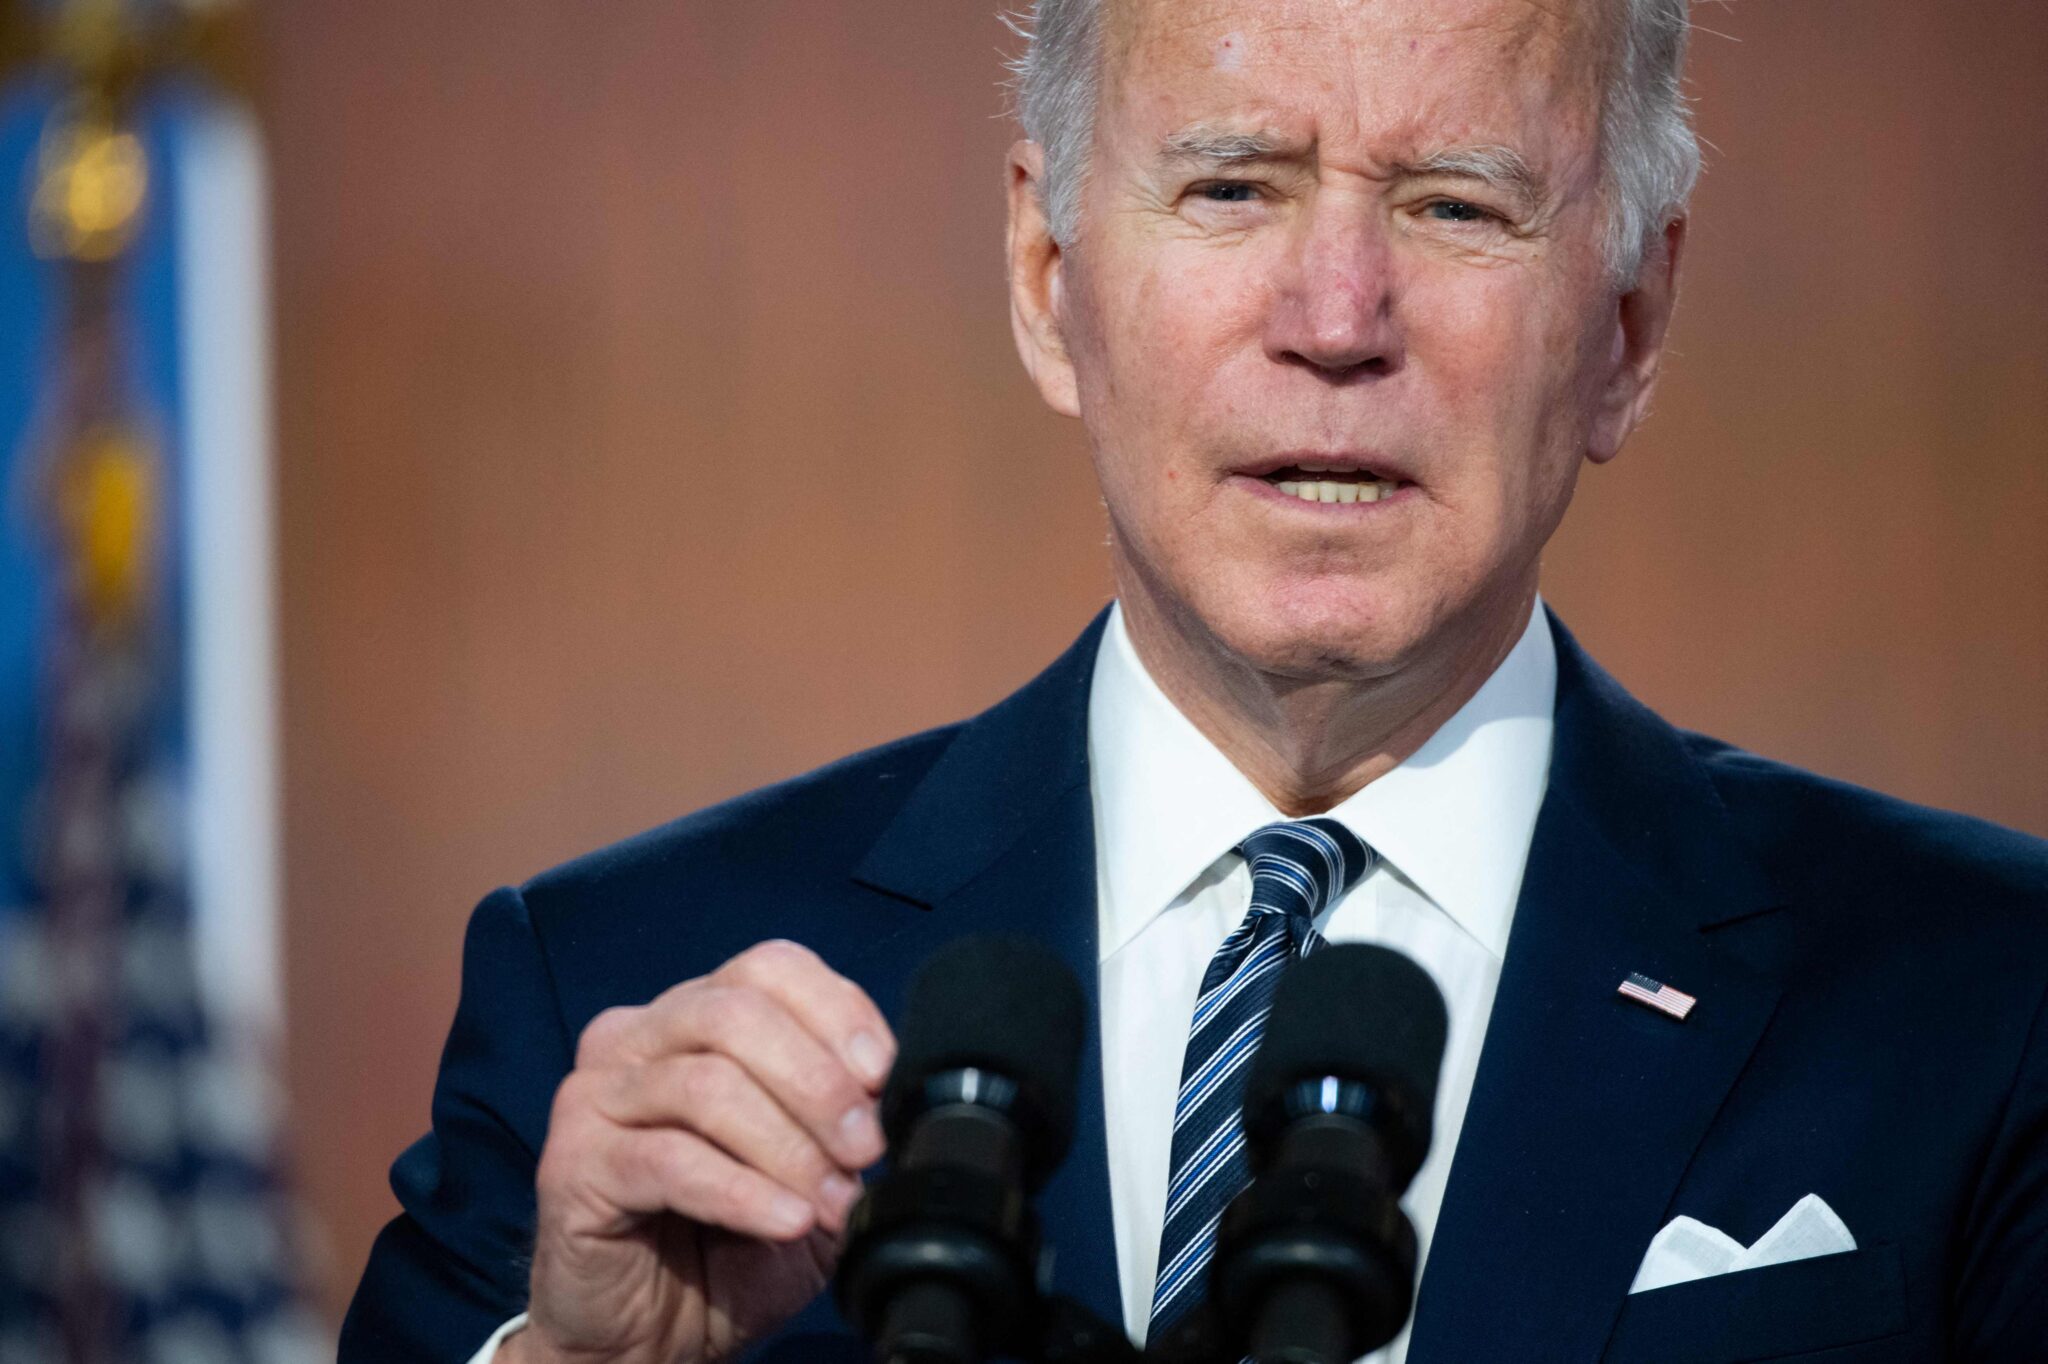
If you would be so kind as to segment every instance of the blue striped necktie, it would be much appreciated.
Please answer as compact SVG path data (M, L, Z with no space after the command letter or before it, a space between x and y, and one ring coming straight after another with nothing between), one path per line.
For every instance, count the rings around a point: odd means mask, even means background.
M1251 906L1242 924L1219 946L1205 974L1192 1017L1176 1108L1169 1185L1150 1324L1155 1339L1202 1299L1201 1282L1212 1253L1221 1212L1249 1180L1241 1115L1247 1066L1259 1040L1284 965L1324 945L1312 920L1361 878L1377 860L1376 854L1338 821L1322 818L1270 824L1254 832L1236 849L1251 865Z

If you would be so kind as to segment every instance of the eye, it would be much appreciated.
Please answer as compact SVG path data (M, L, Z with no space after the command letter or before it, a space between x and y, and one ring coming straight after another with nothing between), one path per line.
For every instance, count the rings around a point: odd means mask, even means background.
M1461 223L1479 223L1495 218L1493 213L1470 202L1458 200L1436 200L1429 203L1424 210L1427 215L1438 221Z
M1202 199L1213 202L1226 203L1252 202L1259 197L1259 187L1255 184L1243 181L1210 182L1196 187L1193 192Z

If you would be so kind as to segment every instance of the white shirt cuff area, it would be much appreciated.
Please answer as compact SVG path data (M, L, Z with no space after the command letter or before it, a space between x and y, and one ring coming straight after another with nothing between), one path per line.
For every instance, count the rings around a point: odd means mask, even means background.
M468 1362L468 1364L490 1364L504 1340L521 1329L526 1325L528 1318L527 1313L521 1313L500 1326Z

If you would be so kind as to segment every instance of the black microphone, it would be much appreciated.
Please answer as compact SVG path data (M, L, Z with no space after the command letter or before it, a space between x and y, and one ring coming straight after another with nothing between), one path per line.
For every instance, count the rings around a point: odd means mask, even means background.
M890 1144L891 1168L856 1205L835 1286L841 1308L886 1364L978 1364L992 1355L1027 1352L1036 1327L1038 1232L1028 1201L1065 1154L1071 1139L1078 1066L1087 1013L1086 996L1065 963L1040 944L1022 939L970 938L951 944L928 959L913 980L899 1036L899 1054L883 1095L882 1122Z
M1247 1082L1244 1126L1254 1179L1223 1215L1210 1279L1212 1305L1233 1351L1265 1364L1347 1364L1394 1339L1411 1312L1416 1264L1415 1234L1398 1201L1427 1153L1447 1028L1446 1004L1430 975L1408 957L1381 946L1330 945L1292 964L1283 977Z

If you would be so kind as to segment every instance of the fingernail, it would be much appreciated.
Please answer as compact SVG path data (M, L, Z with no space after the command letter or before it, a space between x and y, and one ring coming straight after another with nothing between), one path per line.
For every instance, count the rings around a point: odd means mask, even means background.
M872 1110L866 1105L857 1105L845 1113L839 1124L840 1135L847 1142L861 1149L874 1149L882 1145L883 1137Z
M856 1070L869 1084L878 1084L886 1077L890 1062L888 1049L876 1035L864 1030L855 1034L848 1043L848 1057Z
M771 1203L768 1216L772 1228L779 1233L793 1235L805 1229L811 1220L811 1207L793 1194L776 1194Z
M860 1194L860 1184L836 1173L821 1181L820 1196L823 1203L836 1214L842 1216L849 1210Z

